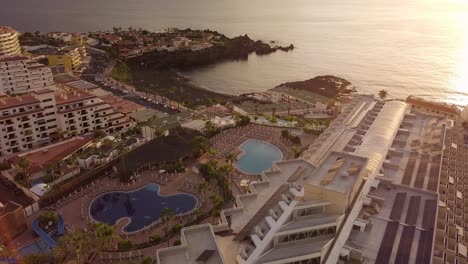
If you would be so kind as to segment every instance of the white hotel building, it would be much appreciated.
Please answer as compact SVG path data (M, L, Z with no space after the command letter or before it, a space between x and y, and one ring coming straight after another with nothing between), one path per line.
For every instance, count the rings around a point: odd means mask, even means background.
M0 57L5 56L21 55L21 50L18 38L18 32L15 30L9 27L0 26Z
M12 95L25 94L37 90L49 89L56 90L56 89L50 68L26 57L18 56L9 56L0 58L0 92Z
M434 255L434 234L437 205L441 158L443 154L445 131L451 128L446 118L416 112L405 102L394 100L385 102L377 100L372 96L360 96L344 107L343 111L300 158L275 162L271 169L262 173L262 180L250 182L248 194L237 195L233 206L222 211L216 225L208 224L183 228L181 232L181 246L158 249L155 256L158 264L183 263L252 264L391 263L430 263Z
M69 137L89 133L99 129L107 133L123 132L131 126L131 121L122 114L90 92L67 86L59 89L55 86L50 69L47 67L24 57L13 56L0 58L0 156L5 156L24 151L37 147L47 145L61 137Z

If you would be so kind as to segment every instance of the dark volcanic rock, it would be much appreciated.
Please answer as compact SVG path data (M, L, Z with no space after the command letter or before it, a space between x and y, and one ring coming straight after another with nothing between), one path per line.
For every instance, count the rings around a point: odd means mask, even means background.
M276 46L271 46L268 44L261 41L253 41L248 35L240 36L231 39L221 35L221 44L216 45L205 49L195 51L189 50L165 51L155 51L139 57L129 59L128 63L131 67L140 68L139 67L157 69L180 68L190 68L212 64L227 60L246 60L250 54L255 52L258 55L264 55L276 52L278 50L284 51L286 52L295 49L292 44L286 47Z
M328 75L323 76L318 76L308 80L303 81L291 82L284 83L276 87L284 86L295 89L305 90L311 92L321 95L326 97L333 98L340 94L348 94L354 92L355 90L351 85L351 83L345 79L334 76Z

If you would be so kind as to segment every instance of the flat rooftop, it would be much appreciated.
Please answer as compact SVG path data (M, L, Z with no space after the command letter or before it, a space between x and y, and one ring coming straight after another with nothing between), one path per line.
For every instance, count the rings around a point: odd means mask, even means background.
M29 173L36 173L44 169L45 165L61 160L79 149L91 141L93 139L90 137L78 137L73 139L61 142L45 147L28 152L18 155L14 156L8 160L14 164L16 164L22 159L20 158L26 157L30 162Z
M342 153L332 152L317 169L313 175L306 180L306 184L314 185L326 189L342 193L347 193L356 183L362 170L364 169L367 163L367 159L358 156Z
M120 112L124 114L128 114L141 111L147 110L146 107L128 100L121 98L115 96L110 94L106 94L108 95L99 96L100 99L107 103ZM153 110L157 112L151 112L155 114L159 111ZM148 114L148 111L144 113Z
M265 253L256 263L276 263L276 261L284 260L299 259L302 257L307 258L319 257L323 247L330 241L334 238L334 234L317 238L297 241L276 247Z
M40 103L40 101L31 95L23 95L19 96L4 96L0 97L0 110L15 107L25 106L26 105Z
M193 226L181 229L181 239L182 245L178 247L167 248L158 250L159 264L180 264L184 263L191 264L195 263L218 264L222 264L224 263L221 255L220 255L218 247L211 225L205 224L206 225Z
M75 89L71 89L71 91L58 91L55 96L56 101L56 105L59 105L82 101L89 99L95 98L97 97L93 95L86 91L82 90Z
M134 121L138 123L141 122L145 122L155 117L156 118L160 118L168 116L168 114L152 109L147 109L149 108L145 109L139 110L128 114L128 117Z
M81 90L88 90L95 89L99 88L99 86L83 80L75 80L77 81L66 82L65 85L66 86L76 89Z
M430 240L426 239L426 231L433 232L436 214L437 199L437 195L403 186L395 186L391 187L381 184L378 187L370 191L368 197L372 198L373 203L378 203L380 208L377 212L369 206L364 206L359 217L373 224L367 227L365 231L352 230L346 245L350 248L359 249L364 259L378 263L427 263L421 260L431 254L431 250L425 250L428 244L432 246L432 235Z

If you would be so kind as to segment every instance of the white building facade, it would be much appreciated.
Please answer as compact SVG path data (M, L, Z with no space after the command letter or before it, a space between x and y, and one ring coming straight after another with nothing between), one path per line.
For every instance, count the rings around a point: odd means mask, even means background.
M15 30L9 27L0 27L0 57L4 56L8 56L21 55L21 51L19 42L18 37L18 32Z
M47 89L56 90L51 70L46 66L26 57L16 56L9 56L0 58L0 92L12 95L25 94L33 91Z

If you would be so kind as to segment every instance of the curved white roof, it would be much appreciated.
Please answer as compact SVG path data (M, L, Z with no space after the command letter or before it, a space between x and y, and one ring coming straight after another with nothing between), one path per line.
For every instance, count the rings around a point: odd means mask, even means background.
M362 141L362 143L354 154L365 157L369 159L367 167L371 174L377 173L386 157L387 153L390 148L397 133L400 125L405 115L407 104L400 101L389 101L384 106L368 130Z

